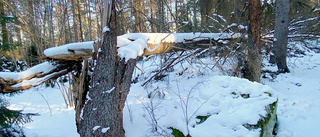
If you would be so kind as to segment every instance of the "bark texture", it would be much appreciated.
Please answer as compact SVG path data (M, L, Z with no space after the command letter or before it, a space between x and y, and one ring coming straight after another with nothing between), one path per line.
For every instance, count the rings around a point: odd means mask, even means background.
M249 26L249 30L252 35L253 40L256 47L258 47L260 54L261 46L260 42L261 28L260 18L261 12L261 1L259 0L249 0L249 22L250 20Z
M245 61L245 66L243 70L242 70L244 77L252 81L260 82L261 70L261 58L259 53L260 53L261 46L260 41L260 17L261 7L260 0L249 0L249 28L247 45L248 49L248 58L246 62Z
M0 17L1 29L2 43L0 43L2 49L3 47L3 50L9 50L4 48L8 47L7 48L9 47L8 35L8 32L6 26L6 22L4 18L5 16L6 18L5 13L5 7L4 3L1 2L0 5Z
M87 99L83 108L82 113L84 115L80 115L80 121L77 125L80 136L87 137L95 136L99 137L103 136L114 137L124 137L125 133L123 127L123 110L126 98L129 92L133 70L137 61L131 59L127 62L123 59L119 59L116 52L116 26L115 22L116 22L114 5L113 5L111 18L110 23L110 31L105 32L103 37L102 50L99 54L97 61L97 64L94 70L91 82L91 87L87 95Z
M276 62L278 68L278 72L283 73L289 72L289 70L286 63L287 52L288 36L289 14L289 8L290 0L277 0L276 3L276 11L275 24L274 45L273 50Z

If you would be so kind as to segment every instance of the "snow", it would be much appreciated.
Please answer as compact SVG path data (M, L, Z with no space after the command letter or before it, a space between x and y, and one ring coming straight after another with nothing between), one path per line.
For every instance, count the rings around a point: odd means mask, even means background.
M102 128L101 132L104 133L105 133L111 128L108 127L106 128Z
M146 49L150 52L155 51L160 45L160 43L158 43L157 46L152 49L147 46Z
M133 59L137 58L137 57L142 55L144 52L145 47L146 49L147 44L147 40L142 38L140 38L132 42L127 45L122 47L117 50L118 51L118 55L122 58L126 58L125 59L127 62L128 60L133 58Z
M7 97L11 104L9 107L11 109L18 110L22 110L26 113L38 113L41 115L32 117L33 122L24 125L24 131L27 137L77 137L79 136L76 129L75 118L75 112L73 108L66 108L62 95L58 87L51 88L47 88L43 86L39 86L25 91L20 95L16 95L13 97Z
M190 21L184 21L181 23L186 24L190 23L188 22Z
M93 126L93 130L92 128L93 132L100 128L102 126L95 126L94 128Z
M219 33L129 33L119 36L118 37L118 47L120 47L118 50L118 54L121 58L125 58L127 60L126 61L133 58L137 58L137 57L142 55L144 51L145 48L150 51L154 51L162 42L171 43L178 43L193 39L194 40L201 40L205 39L212 38L216 40L221 39L225 39L239 37L240 35L241 34ZM148 44L154 44L158 45L153 49L151 49L146 45ZM134 40L132 41L129 40Z
M319 17L312 17L314 18L309 18L304 20L300 20L293 23L290 25L296 25L302 23L303 23L314 20L319 20Z
M211 15L219 17L222 21L227 22L223 17L222 15L214 14Z
M43 74L49 73L51 71L55 68L57 68L51 63L53 62L45 62L40 64L39 64L34 67L31 68L25 71L16 73L17 72L0 72L0 77L4 79L11 79L16 81L18 80L25 79L33 75L38 73Z
M72 43L56 47L49 48L45 50L44 51L44 55L48 57L53 56L60 54L87 54L81 51L82 50L93 50L93 45L94 41L88 41L86 42Z
M243 123L255 124L262 116L266 115L264 107L278 99L278 106L277 111L279 124L277 137L303 137L318 136L320 116L320 83L319 79L320 73L320 54L309 51L306 55L293 57L288 58L288 66L291 72L284 74L280 74L274 77L271 74L262 79L262 84L251 82L247 80L233 77L223 76L217 71L212 71L203 66L210 59L203 59L201 64L196 64L183 63L174 67L172 71L162 80L152 82L145 87L141 87L142 81L152 76L151 72L158 68L159 61L157 57L144 61L138 62L137 66L145 71L143 75L139 70L135 70L134 76L140 75L138 83L132 85L126 103L124 110L124 128L128 137L155 136L156 127L158 132L167 135L172 133L170 127L178 129L185 134L190 133L193 137L212 136L251 136L258 137L261 129L249 130L243 127ZM79 137L76 131L75 118L75 112L73 108L66 108L61 93L57 87L51 88L47 88L40 86L25 91L21 94L11 97L7 97L11 104L8 108L27 112L38 113L42 116L33 116L33 122L24 125L24 130L27 137ZM195 116L202 116L211 115L206 121L201 124L196 123L200 121ZM276 70L276 66L268 64L264 61L266 65L262 70ZM107 132L111 127L100 127L102 132ZM304 49L297 43L293 43L298 49ZM250 94L250 98L245 98L241 96L243 94ZM7 76L11 78L20 78L23 76ZM140 38L132 39L134 42ZM29 72L37 72L36 69ZM0 73L3 76L8 73ZM185 74L180 75L181 71ZM268 93L272 94L271 98Z
M122 36L118 36L117 39L117 47L122 47L127 45L132 42L133 41L131 41L127 38Z
M28 86L28 85L32 86L36 86L46 81L51 78L60 73L66 72L68 70L64 69L66 70L62 70L58 72L55 72L51 74L45 76L41 78L35 78L28 80L24 80L20 83L18 83L14 85L10 86L13 87L17 87Z
M169 81L153 83L151 87L159 87L163 93L164 99L155 94L156 97L148 99L146 93L140 92L143 90L148 90L140 86L141 83L133 84L128 97L128 105L133 112L133 123L130 123L130 117L128 112L124 112L124 121L129 121L124 123L124 126L126 130L126 136L144 136L145 134L150 132L150 127L148 128L143 127L142 125L151 125L156 123L151 123L148 115L150 112L155 111L155 116L159 127L166 130L161 132L171 133L171 131L166 128L172 127L178 129L187 135L189 129L189 134L196 137L211 136L259 136L261 130L248 130L243 125L247 123L254 125L261 119L261 116L266 116L265 106L274 102L277 100L276 96L270 97L268 93L276 94L274 90L268 86L257 83L252 83L247 80L233 77L223 76L213 76L209 75L192 78L192 74L188 76L177 78L176 74L170 75ZM206 116L211 115L204 123L197 125L198 120L195 116ZM157 104L154 110L146 110L145 107L151 108L152 103ZM244 99L240 94L251 94L250 98ZM139 119L139 115L145 116ZM144 107L140 107L142 103ZM188 126L185 125L189 122Z
M110 30L111 29L107 26L106 25L103 29L102 33L109 32Z
M125 58L127 62L127 60L141 56L146 48L150 51L155 50L158 46L156 48L152 49L147 48L147 44L155 44L159 45L161 42L174 43L185 42L185 40L201 40L211 38L216 39L214 40L233 38L238 37L241 35L236 33L232 34L228 33L128 33L130 34L125 34L117 37L118 54L121 58ZM88 51L94 52L93 47L94 41L86 41L88 42L72 43L56 47L54 47L44 50L44 55L47 57L53 57L59 55L74 55L72 54L79 55L89 55ZM111 30L107 26L103 28L103 32Z
M303 137L318 136L320 116L319 117L320 109L320 83L319 79L320 73L320 54L309 54L303 57L297 57L289 58L288 61L289 68L291 72L290 73L282 74L278 75L276 79L272 81L267 80L263 81L265 84L269 85L278 91L279 102L278 103L278 110L277 110L279 126L278 135L280 137Z
M247 29L247 26L239 25L238 28L241 29Z
M116 88L114 87L109 90L103 92L105 93L110 93Z
M148 44L157 44L161 42L172 43L186 42L184 41L193 39L200 40L205 39L212 38L216 40L221 39L235 38L240 36L240 34L236 33L130 33L119 36L122 37L129 38L134 40L139 38L143 38L147 40Z

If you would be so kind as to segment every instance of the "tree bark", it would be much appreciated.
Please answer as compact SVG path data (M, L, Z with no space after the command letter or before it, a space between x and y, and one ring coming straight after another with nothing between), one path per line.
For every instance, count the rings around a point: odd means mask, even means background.
M77 19L75 7L76 6L74 1L76 0L71 0L71 8L73 15L73 25L75 40L73 41L78 42L79 42L78 35L77 21L76 17Z
M276 10L275 25L274 44L273 50L275 58L279 73L284 73L289 72L286 61L287 53L288 36L289 14L289 8L290 0L277 0L276 3Z
M197 30L197 9L196 11L197 5L197 1L195 0L193 2L194 6L193 4L194 8L193 6L193 32L194 34Z
M157 7L158 17L159 23L156 25L158 25L157 28L157 32L165 32L163 31L164 27L163 29L164 25L164 7L163 0L157 0Z
M94 69L91 84L91 88L88 93L86 102L83 109L83 114L81 119L79 123L77 123L78 129L79 134L84 137L97 136L120 137L124 137L125 133L123 127L123 110L126 98L130 88L131 80L132 75L135 64L135 60L131 59L127 62L124 61L124 59L119 59L116 52L116 40L117 36L116 31L116 13L113 1L112 8L112 13L110 23L109 25L110 31L105 32L103 37L102 50L99 54L97 62L98 62Z
M261 70L261 65L260 48L261 50L260 41L260 17L261 7L260 0L249 0L249 28L247 45L248 49L248 58L246 62L245 61L245 66L243 70L242 70L244 77L252 81L260 82Z
M261 52L261 46L260 42L261 28L260 18L261 10L261 4L260 0L249 0L249 22L250 20L249 27L249 33L253 34L252 35L253 40L256 47L258 47L259 53Z
M9 46L8 31L7 32L6 22L4 18L5 18L5 7L4 3L1 2L0 5L0 13L1 29L2 43L1 47L4 48L1 50L9 50L10 47ZM6 49L7 48L9 49Z
M79 0L75 0L78 1L76 3L77 9L78 13L77 11L78 15L77 13L78 17L78 25L79 27L78 26L79 30L80 34L79 34L81 42L83 42L84 41L83 34L82 24L81 15L80 1Z
M91 8L90 1L88 1L87 6L88 6L89 16L88 18L89 22L89 29L88 27L89 31L89 40L91 41L93 39L92 34L92 23L91 12Z

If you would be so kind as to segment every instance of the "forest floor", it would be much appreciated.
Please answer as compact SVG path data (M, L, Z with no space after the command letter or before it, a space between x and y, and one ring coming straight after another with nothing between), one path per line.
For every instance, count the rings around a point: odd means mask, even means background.
M257 110L274 100L274 98L259 98L266 91L270 92L278 98L278 106L277 110L278 120L278 126L277 137L304 137L317 136L320 129L319 125L320 119L320 54L313 51L305 51L306 55L296 56L292 56L288 58L288 66L291 72L284 74L274 75L270 73L263 74L262 84L254 83L242 79L223 76L220 73L207 71L201 64L195 65L181 64L180 69L175 68L163 79L147 85L147 87L141 87L142 81L132 85L124 110L124 126L127 137L155 136L154 130L164 135L172 130L167 127L173 127L179 129L184 133L189 133L194 136L200 136L206 133L210 136L258 136L259 130L248 131L237 124L242 121L239 117L252 122L256 116L252 111L244 110L246 108L253 108ZM33 121L24 125L24 130L27 137L78 137L74 118L75 112L73 108L67 107L58 87L48 88L43 85L25 91L21 94L6 98L11 102L9 108L17 110L23 110L23 112L39 113L41 116L33 116ZM218 90L225 90L231 92L240 91L259 94L256 98L251 98L257 101L253 103L235 96L226 95ZM139 80L144 80L152 75L150 72L156 68L157 61L152 60L137 65L146 72ZM193 114L200 115L210 114L215 116L209 117L207 121L202 125L207 125L208 129L204 126L199 126L194 123L198 122ZM263 70L268 70L275 71L277 66L271 65L265 65ZM221 100L221 98L228 100L231 96L236 103ZM190 126L185 126L185 121L181 120L187 118L191 119L188 121ZM183 105L189 98L189 108ZM137 69L134 76L142 75ZM229 130L238 131L233 134L223 132L229 132ZM253 111L257 114L264 112L259 111ZM219 117L219 114L224 114L224 117ZM189 110L187 115L184 110Z
M288 65L291 73L282 74L278 75L273 80L267 79L263 79L263 83L270 86L277 91L279 100L277 112L279 125L278 130L278 137L305 137L318 136L320 117L320 54L312 52L306 52L306 55L298 57L292 57L288 58Z

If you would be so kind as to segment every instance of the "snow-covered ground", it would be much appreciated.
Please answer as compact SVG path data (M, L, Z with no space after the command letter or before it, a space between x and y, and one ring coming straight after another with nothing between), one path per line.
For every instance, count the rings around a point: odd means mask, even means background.
M150 72L155 69L159 63L154 59L137 65L146 72L143 76L139 70L136 70L134 76L140 75L139 82L132 85L124 110L124 126L127 137L155 136L154 130L164 134L170 134L171 130L167 127L172 127L178 129L184 133L189 133L194 136L258 136L259 129L249 131L241 125L247 123L253 124L259 120L259 114L265 115L264 106L273 102L278 96L278 108L277 112L279 125L278 130L278 137L309 137L318 135L320 118L320 55L311 51L302 57L289 57L288 64L291 73L283 74L278 75L276 78L271 78L268 74L266 79L261 79L264 85L250 82L244 79L235 78L223 76L215 71L210 71L201 65L206 64L205 60L201 63L191 65L187 62L176 66L165 78L141 88L142 81L151 76ZM24 125L24 130L27 137L77 137L76 127L74 117L75 113L72 108L66 108L63 98L58 87L48 88L41 86L24 91L22 94L8 98L11 104L9 108L14 109L41 114L41 116L33 116L33 122ZM200 115L202 116L211 115L203 124L196 124L200 121L195 118ZM275 66L267 66L263 69L276 70ZM251 94L250 98L246 99L241 94ZM273 93L272 98L263 92L268 92ZM185 125L187 121L189 126Z
M28 123L23 126L25 133L27 137L75 137L79 136L76 130L75 119L75 112L73 108L67 108L61 93L58 87L52 88L45 88L46 87L42 86L34 88L24 91L23 94L13 96L15 97L8 98L11 104L10 103L9 109L22 110L27 113L38 113L41 115L32 117L33 122Z
M305 56L301 58L299 57L293 57L288 59L288 65L291 72L286 74L281 74L277 76L277 78L271 81L265 79L263 83L270 86L277 91L279 100L278 105L278 110L277 110L279 126L278 131L278 137L313 137L319 135L318 131L320 130L319 124L320 120L320 59L320 54L309 53Z

